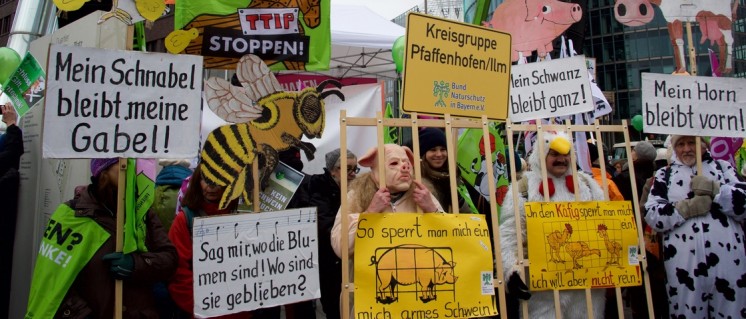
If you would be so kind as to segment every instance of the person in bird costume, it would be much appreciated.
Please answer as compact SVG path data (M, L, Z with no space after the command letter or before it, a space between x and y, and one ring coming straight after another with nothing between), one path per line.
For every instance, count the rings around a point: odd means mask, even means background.
M539 154L538 147L534 147L534 152L529 156L528 163L531 169L525 173L522 179L510 187L507 193L518 192L518 203L514 203L513 196L506 196L505 201L500 211L500 241L502 249L503 275L507 284L507 292L513 297L529 301L529 318L555 318L553 291L545 291L530 293L518 272L524 265L519 263L517 248L523 247L525 257L526 237L526 221L524 203L529 202L541 202L545 200L540 161L544 160L546 164L549 200L553 202L565 202L576 201L575 192L579 193L581 201L604 201L604 194L591 175L578 171L578 190L574 189L572 164L571 159L572 141L564 132L553 133L549 132L544 134L544 154ZM586 318L585 290L570 290L560 292L560 305L563 318ZM594 289L591 294L594 318L604 318L605 289ZM523 242L519 244L516 237L515 206L518 207Z

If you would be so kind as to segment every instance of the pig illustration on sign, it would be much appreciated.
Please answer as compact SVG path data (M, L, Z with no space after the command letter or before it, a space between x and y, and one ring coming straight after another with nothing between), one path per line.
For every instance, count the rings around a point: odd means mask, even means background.
M458 277L454 275L455 262L446 260L439 251L446 251L450 252L450 248L435 248L418 245L407 244L394 247L380 248L375 251L385 250L379 257L371 256L371 265L376 265L377 282L376 301L387 305L398 300L398 285L404 286L415 285L416 290L419 294L419 299L424 303L437 299L436 292L436 286L447 284L455 284Z
M737 3L729 0L616 0L614 11L616 20L624 25L633 27L645 25L653 20L655 12L652 5L658 6L666 21L673 50L676 67L675 73L686 73L684 49L684 38L683 23L689 21L698 23L702 36L699 43L703 44L708 41L710 45L717 45L719 50L718 73L731 73L733 66L732 55L734 38L732 31L733 22L736 18Z
M512 34L512 61L517 61L521 52L524 57L532 55L532 51L537 51L538 56L543 58L553 50L552 41L565 31L574 23L581 19L583 13L581 7L577 4L562 2L555 0L507 0L496 8L490 21L484 22L484 26Z

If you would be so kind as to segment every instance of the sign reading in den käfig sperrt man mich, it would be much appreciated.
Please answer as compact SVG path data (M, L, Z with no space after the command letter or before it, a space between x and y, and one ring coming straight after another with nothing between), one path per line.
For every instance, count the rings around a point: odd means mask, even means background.
M490 29L414 13L408 15L405 56L403 94L403 110L410 112L418 112L434 114L447 114L468 117L480 117L485 114L489 119L502 120L507 119L507 107L511 62L510 35Z
M585 56L576 56L571 58L566 58L536 63L523 64L514 66L511 72L509 109L511 122L520 122L534 119L551 118L575 114L593 110L594 105L591 90Z
M677 76L648 73L642 73L642 99L644 103L642 113L644 120L644 133L680 134L702 136L739 137L746 136L746 99L741 98L746 92L746 80L734 78L699 77L689 76Z
M51 45L49 55L43 141L43 158L81 158L136 157L176 158L193 157L199 147L199 129L201 113L202 56L176 55L130 51L118 51L59 45Z

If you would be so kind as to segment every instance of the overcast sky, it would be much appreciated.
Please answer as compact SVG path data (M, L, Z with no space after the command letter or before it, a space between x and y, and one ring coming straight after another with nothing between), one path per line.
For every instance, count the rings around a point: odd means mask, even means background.
M387 19L390 20L394 18L423 1L424 0L332 0L332 3L343 4L348 4L365 5L375 12Z

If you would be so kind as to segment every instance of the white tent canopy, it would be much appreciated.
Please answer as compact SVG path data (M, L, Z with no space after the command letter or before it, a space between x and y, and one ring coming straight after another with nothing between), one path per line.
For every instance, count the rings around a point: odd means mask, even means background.
M361 77L396 78L395 66L391 53L391 49L396 39L405 34L405 29L379 15L362 5L350 5L332 4L331 13L331 33L332 51L329 71L327 75L339 78L346 77Z

